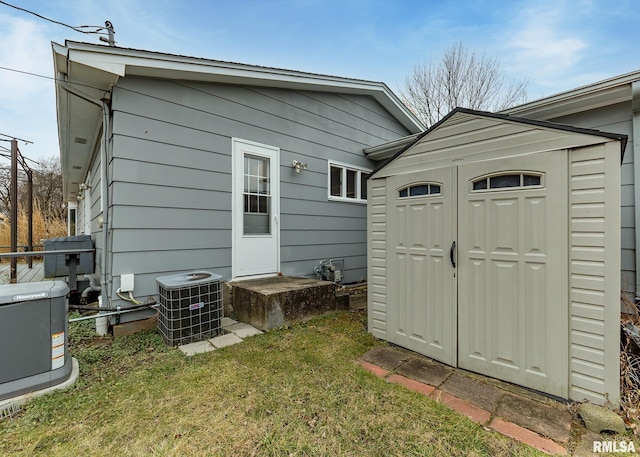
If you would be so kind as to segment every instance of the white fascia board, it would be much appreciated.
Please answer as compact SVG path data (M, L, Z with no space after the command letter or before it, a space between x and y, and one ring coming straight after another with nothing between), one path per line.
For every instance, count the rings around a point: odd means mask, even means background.
M512 107L502 111L503 113L527 117L533 114L546 111L554 114L552 115L542 116L547 118L569 114L576 111L575 105L580 105L580 111L585 111L607 105L631 100L631 92L630 87L633 82L640 80L640 70L584 86ZM574 104L574 108L570 111L563 111L563 107ZM604 102L597 95L605 95L608 101ZM628 92L624 86L629 86Z
M423 125L384 83L288 70L183 56L81 43L67 42L65 49L69 50L70 60L120 76L137 76L169 78L287 88L303 90L369 95L373 97L412 133L420 132L424 129Z
M69 61L71 62L78 63L93 68L116 75L120 77L125 76L125 65L121 62L119 62L117 56L100 54L90 52L76 51L70 51L69 56Z

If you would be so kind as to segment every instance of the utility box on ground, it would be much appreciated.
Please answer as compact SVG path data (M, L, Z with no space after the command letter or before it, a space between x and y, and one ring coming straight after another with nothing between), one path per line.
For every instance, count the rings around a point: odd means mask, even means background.
M166 343L172 345L184 344L215 337L221 332L221 321L223 316L222 299L222 276L206 271L194 271L185 273L164 276L156 278L159 292L159 301L158 328Z
M68 353L67 337L68 287L63 281L43 281L45 282L0 285L0 400L2 400L56 385L65 381L72 375L72 359Z

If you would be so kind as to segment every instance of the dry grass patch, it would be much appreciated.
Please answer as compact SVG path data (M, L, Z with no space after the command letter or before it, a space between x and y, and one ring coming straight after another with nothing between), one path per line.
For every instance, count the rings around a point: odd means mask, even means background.
M373 376L355 363L359 356L379 342L366 333L364 314L340 313L316 319L306 324L253 337L238 345L187 359L177 350L164 346L158 334L150 333L120 338L106 344L92 344L86 326L73 326L72 352L81 365L81 378L73 388L33 401L17 419L0 421L0 455L39 455L56 456L79 455L157 455L162 456L209 455L341 455L490 456L503 455L526 456L541 455L530 448L488 431L430 399Z

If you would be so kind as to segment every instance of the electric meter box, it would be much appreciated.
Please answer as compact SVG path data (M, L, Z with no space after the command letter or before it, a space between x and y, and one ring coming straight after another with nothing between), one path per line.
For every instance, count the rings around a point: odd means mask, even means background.
M66 283L61 281L45 281L33 283L0 285L0 401L26 393L57 385L70 378L72 370L72 360L68 351L68 329L67 322L69 289Z

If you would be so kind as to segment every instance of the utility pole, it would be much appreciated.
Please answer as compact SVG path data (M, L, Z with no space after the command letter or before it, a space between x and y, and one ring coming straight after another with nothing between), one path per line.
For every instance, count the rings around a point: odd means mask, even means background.
M17 239L18 217L18 148L17 141L14 137L11 141L11 183L10 202L11 206L10 211L11 224L10 229L10 252L17 252ZM10 260L10 283L17 283L17 258L13 256Z
M27 183L27 216L28 226L27 247L27 251L29 252L33 251L33 172L29 167L26 171L28 180ZM29 269L33 269L33 256L28 256L27 259Z

